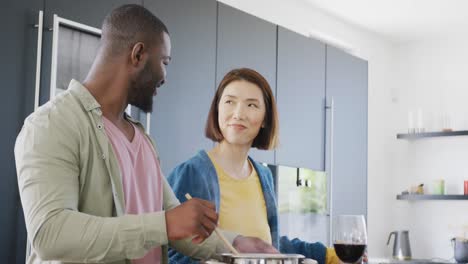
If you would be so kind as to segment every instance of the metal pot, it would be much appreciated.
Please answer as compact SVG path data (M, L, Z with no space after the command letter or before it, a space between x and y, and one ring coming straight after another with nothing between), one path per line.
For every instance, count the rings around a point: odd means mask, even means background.
M468 263L468 239L460 238L452 238L452 242L454 247L454 256L455 260L459 263Z
M242 254L234 255L229 253L225 253L220 255L223 263L234 264L311 264L318 263L314 260L310 259L305 259L304 255L294 254L256 254L258 253L252 254Z

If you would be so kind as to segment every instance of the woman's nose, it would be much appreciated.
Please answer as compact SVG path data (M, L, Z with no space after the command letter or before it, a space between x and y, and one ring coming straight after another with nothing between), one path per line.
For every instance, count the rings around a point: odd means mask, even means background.
M238 104L234 110L233 116L235 119L239 119L240 120L244 119L244 109L242 105L240 104Z

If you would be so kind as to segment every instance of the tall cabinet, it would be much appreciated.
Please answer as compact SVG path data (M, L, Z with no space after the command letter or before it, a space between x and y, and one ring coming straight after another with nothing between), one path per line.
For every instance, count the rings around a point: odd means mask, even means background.
M276 165L305 168L321 171L325 170L325 72L326 68L325 53L326 45L320 42L306 37L279 26L278 33L277 80L277 101L280 120L280 145L276 151ZM328 228L329 218L327 214L301 213L280 213L280 231L282 235L296 236L301 235L303 239L326 242L328 238ZM307 226L307 230L298 230ZM277 175L282 178L287 175Z
M329 131L327 138L326 168L331 180L330 188L331 202L331 216L343 214L360 214L367 215L367 159L368 117L367 113L368 107L368 62L327 45L326 54L326 87L327 109L327 127Z
M2 95L0 99L0 112L3 113L2 121L4 125L0 131L0 211L0 263L25 263L24 255L26 244L26 233L23 214L19 197L14 156L13 151L16 138L21 127L25 116L32 111L34 100L34 86L37 49L37 42L38 30L34 26L38 21L38 11L44 8L42 1L20 0L16 1L3 1L0 13L0 26L3 38L0 42L0 57L2 61L0 65L0 78L2 82Z
M145 1L145 6L160 18L167 26L171 37L172 51L172 60L167 69L167 82L158 90L158 94L154 99L154 105L150 133L158 145L163 173L167 176L175 166L195 155L198 150L212 148L212 141L205 138L204 130L211 100L214 93L216 56L216 28L217 4L215 0L179 0L159 1Z
M277 36L276 29L276 25L265 21L241 11L220 3L219 2L218 8L217 47L216 72L216 84L219 84L225 74L234 68L245 67L251 68L257 71L264 76L270 85L274 94L276 89L276 40ZM258 161L273 164L274 162L274 151L270 151L253 149L249 154Z

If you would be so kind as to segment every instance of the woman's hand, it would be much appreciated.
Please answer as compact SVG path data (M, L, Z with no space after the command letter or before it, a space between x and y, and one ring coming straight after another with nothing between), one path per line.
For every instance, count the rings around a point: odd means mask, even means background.
M256 237L238 236L234 239L233 244L233 246L241 253L267 253L278 254L279 252L278 250L271 245Z

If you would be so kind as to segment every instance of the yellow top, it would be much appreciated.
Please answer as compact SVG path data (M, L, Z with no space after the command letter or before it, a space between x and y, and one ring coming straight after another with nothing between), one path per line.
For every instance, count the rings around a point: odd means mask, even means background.
M215 168L218 177L220 189L220 201L219 220L218 224L221 229L238 233L245 236L250 236L257 237L270 244L272 243L270 228L268 224L266 205L258 175L249 160L252 171L251 175L244 179L236 179L230 176L218 165L210 154L208 154Z
M331 248L327 248L326 255L326 264L337 264L341 263L341 262L336 254L336 253L333 247L329 247Z

